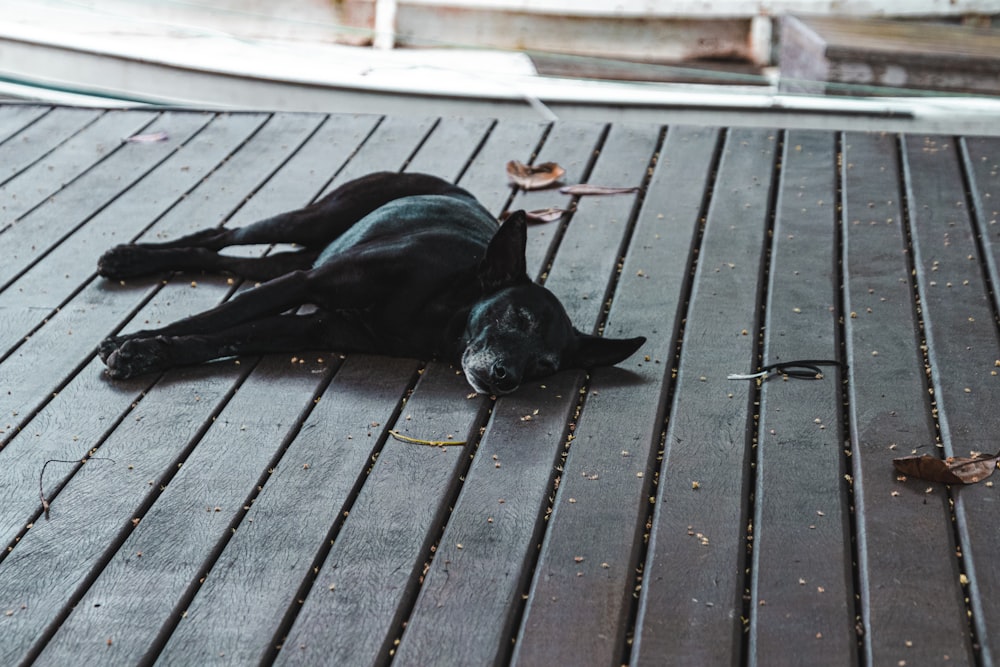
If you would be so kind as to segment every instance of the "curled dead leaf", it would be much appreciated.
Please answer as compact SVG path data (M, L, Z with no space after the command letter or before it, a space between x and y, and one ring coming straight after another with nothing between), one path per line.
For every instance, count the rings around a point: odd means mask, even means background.
M565 170L555 162L547 162L536 165L527 165L518 161L512 160L507 163L506 168L509 180L516 185L526 190L533 190L545 188L553 185L565 174Z
M552 222L560 219L569 210L553 207L542 209L538 209L524 212L529 223L543 223ZM506 219L512 212L506 211L500 217L501 221Z
M125 142L134 143L155 143L168 140L170 135L165 131L159 131L150 133L133 135L124 139Z
M976 483L990 476L996 468L1000 457L1000 453L992 456L962 457L950 457L943 459L926 454L919 456L910 456L893 459L894 467L902 474L924 480L951 484L955 483L968 484Z
M529 222L538 222L536 223L552 222L560 219L567 211L567 209L552 207L533 210L526 213Z
M618 187L583 184L565 186L560 188L561 194L576 195L599 195L622 194L633 193L638 191L639 187Z

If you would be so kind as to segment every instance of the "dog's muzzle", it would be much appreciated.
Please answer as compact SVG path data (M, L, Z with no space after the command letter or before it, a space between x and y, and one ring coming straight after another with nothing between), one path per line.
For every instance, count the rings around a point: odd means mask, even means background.
M469 383L477 393L497 396L511 393L518 388L521 382L521 373L511 367L494 353L487 350L475 351L468 347L462 356L462 368Z

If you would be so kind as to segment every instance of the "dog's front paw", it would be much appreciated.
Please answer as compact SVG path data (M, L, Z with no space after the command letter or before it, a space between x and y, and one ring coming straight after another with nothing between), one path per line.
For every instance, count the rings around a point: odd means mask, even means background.
M131 244L117 245L106 252L99 258L97 265L98 274L106 278L117 280L143 275L155 271L155 267L151 267L150 261L150 250Z
M125 379L148 373L164 370L170 365L170 341L162 335L149 338L128 339L116 346L108 355L105 361L107 367L106 371L109 376L116 379Z
M112 353L119 349L123 342L128 339L122 337L110 336L101 341L98 347L98 354L101 360L106 364Z

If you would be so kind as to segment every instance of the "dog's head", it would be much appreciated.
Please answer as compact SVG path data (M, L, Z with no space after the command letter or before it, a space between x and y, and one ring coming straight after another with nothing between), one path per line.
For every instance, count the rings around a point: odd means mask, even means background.
M524 381L547 376L566 368L589 368L616 364L630 356L645 342L645 338L613 339L582 334L574 328L561 303L549 290L532 282L527 276L525 259L526 219L523 212L517 211L505 221L489 244L479 270L484 296L471 310L467 321L462 366L469 383L478 393L500 395L512 392Z

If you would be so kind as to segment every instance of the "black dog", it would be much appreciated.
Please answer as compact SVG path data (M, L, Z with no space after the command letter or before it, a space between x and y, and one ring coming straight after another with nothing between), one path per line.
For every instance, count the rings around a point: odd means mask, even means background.
M122 378L236 355L316 349L367 352L426 359L436 357L459 360L469 382L477 392L498 395L511 392L527 379L544 377L564 368L585 368L617 364L636 351L645 338L609 339L576 332L557 297L528 278L525 265L526 221L523 211L512 214L498 229L495 218L467 191L435 177L418 174L378 173L347 183L310 206L236 229L210 228L167 243L120 245L103 254L97 266L101 276L118 279L170 270L216 271L266 282L210 310L159 329L108 338L99 349L111 377ZM222 255L216 251L229 245L291 243L303 248L251 259ZM295 307L313 303L318 309L308 314L294 314Z

